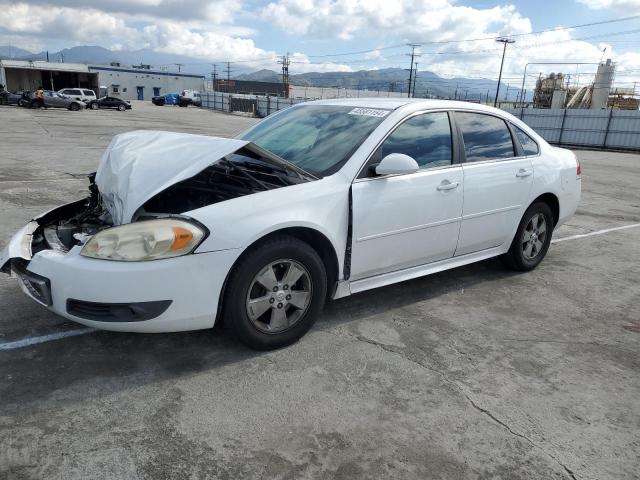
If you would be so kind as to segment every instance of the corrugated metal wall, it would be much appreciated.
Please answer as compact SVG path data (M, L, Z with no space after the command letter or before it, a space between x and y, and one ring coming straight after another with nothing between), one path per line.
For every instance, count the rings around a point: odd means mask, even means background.
M504 109L509 113L521 119L549 142L554 144L592 147L640 150L640 111L620 110L555 109Z
M512 109L503 109L521 119L550 143L561 145L619 149L640 150L640 111L618 110L554 109ZM252 99L251 103L234 101L235 110L254 114L260 117L265 117L272 113L295 104L309 101L303 98L286 98L231 94L216 92L207 92L202 94L203 107L226 112L234 111L231 107L230 97L237 99Z

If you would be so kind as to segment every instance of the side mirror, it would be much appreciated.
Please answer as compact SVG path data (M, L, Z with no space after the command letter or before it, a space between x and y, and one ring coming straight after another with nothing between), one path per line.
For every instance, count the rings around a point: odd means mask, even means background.
M383 175L402 174L413 173L419 170L419 167L416 161L411 157L407 155L398 153L391 153L383 158L381 162L375 167L375 173L378 175Z

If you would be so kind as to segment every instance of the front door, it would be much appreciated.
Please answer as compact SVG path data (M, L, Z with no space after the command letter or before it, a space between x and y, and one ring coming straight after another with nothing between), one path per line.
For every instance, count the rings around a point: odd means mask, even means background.
M144 87L142 86L137 86L137 99L140 100L144 100Z
M455 255L462 255L500 246L510 240L526 208L533 181L533 165L530 157L519 156L510 131L504 120L490 115L468 112L455 112L457 126L461 130L464 143L465 161L463 165L464 179L464 208L459 240Z
M356 280L380 274L449 258L454 254L459 232L463 201L463 174L461 165L453 163L452 137L448 114L443 111L412 116L392 132L374 154L352 187L353 213L351 280ZM408 155L416 160L421 168L417 173L379 177L369 170L389 153L400 153Z

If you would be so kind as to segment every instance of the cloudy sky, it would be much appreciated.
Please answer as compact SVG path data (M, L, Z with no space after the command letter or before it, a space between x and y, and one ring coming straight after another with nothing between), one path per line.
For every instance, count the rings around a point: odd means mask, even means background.
M143 48L195 57L203 62L234 61L245 67L279 69L274 57L287 52L292 54L291 73L314 71L344 71L391 67L408 68L407 42L420 43L419 69L433 71L441 75L494 78L499 67L501 48L492 38L501 35L511 35L517 42L509 46L505 69L505 80L516 85L527 62L596 62L611 56L618 64L617 85L628 86L640 78L640 0L516 0L509 2L494 0L102 0L33 0L26 2L0 0L0 45L12 45L32 51L56 50L77 45L98 45L113 49L139 50ZM595 67L589 65L580 67L534 66L529 71L559 71L589 74ZM618 22L570 29L559 28L635 16L639 17Z

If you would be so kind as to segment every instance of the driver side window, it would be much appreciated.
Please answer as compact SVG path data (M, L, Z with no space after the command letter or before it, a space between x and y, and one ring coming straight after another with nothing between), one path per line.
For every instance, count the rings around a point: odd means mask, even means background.
M435 112L418 115L410 118L398 126L384 141L376 151L363 172L368 177L369 165L377 164L386 156L392 153L400 153L412 157L422 169L452 165L452 137L448 114L444 112Z

